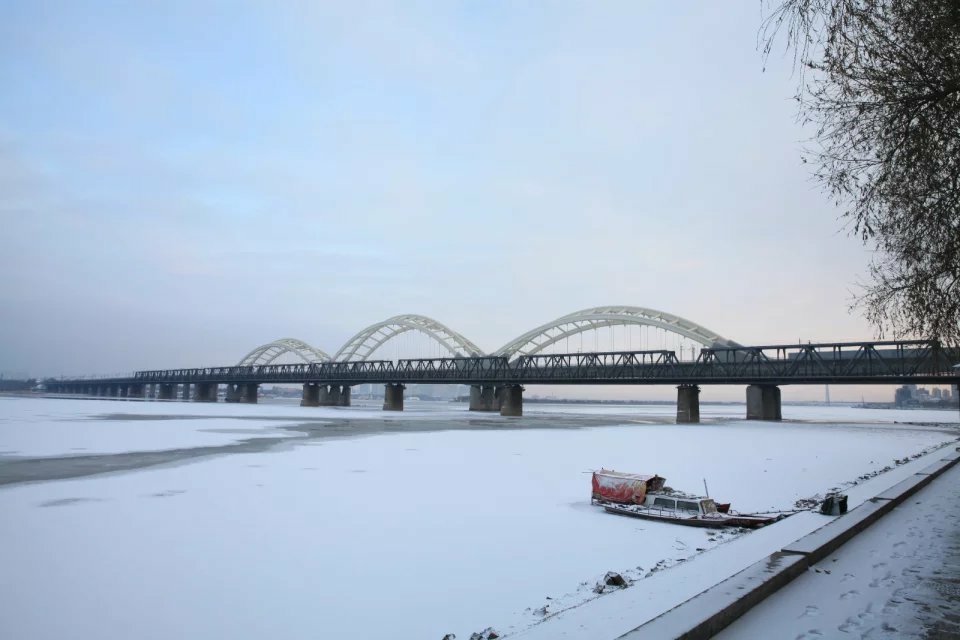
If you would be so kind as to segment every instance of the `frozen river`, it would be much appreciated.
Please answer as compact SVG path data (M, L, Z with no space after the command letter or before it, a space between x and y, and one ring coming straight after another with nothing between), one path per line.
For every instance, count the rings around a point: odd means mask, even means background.
M703 405L700 425L674 425L674 406L526 405L523 419L472 413L457 404L411 403L403 414L385 414L375 407L301 408L293 404L237 405L0 397L0 637L7 638L384 638L464 638L491 625L501 633L533 634L559 612L587 612L618 594L596 596L592 588L607 570L620 572L638 585L681 581L683 564L698 556L731 566L745 562L768 530L801 526L798 516L751 534L714 532L609 516L589 504L590 470L602 467L662 475L676 488L699 492L706 478L712 495L740 510L792 510L796 501L839 488L896 482L907 470L907 459L958 439L957 412L870 410L847 407L784 406L784 423L745 422L741 405Z

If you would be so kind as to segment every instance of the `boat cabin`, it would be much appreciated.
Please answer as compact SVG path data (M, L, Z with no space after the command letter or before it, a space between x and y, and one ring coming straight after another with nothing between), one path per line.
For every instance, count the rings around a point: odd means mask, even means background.
M713 499L707 498L686 498L663 495L648 494L643 505L651 508L695 513L700 514L706 514L719 512Z

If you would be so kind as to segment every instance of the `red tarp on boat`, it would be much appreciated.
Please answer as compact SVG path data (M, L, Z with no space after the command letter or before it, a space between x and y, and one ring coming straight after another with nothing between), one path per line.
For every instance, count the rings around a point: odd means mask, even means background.
M664 487L665 479L656 475L648 475L632 474L605 470L593 471L592 484L592 498L611 502L631 504L642 504L648 491L659 491Z

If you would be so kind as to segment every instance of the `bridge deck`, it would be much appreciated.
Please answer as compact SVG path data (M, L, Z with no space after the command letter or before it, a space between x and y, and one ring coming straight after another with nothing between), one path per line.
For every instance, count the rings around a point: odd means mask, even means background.
M497 356L335 362L217 367L139 371L129 377L64 379L49 381L47 385L100 383L135 384L222 383L317 383L351 385L370 383L465 384L604 384L714 385L719 384L956 384L960 377L960 348L945 348L934 341L898 341L785 345L703 349L695 361L681 361L673 350L560 354L521 356L513 360Z

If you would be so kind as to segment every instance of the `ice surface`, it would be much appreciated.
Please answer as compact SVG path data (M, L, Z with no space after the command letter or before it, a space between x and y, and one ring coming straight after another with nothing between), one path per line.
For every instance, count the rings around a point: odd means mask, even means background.
M704 575L715 582L788 536L797 537L824 517L808 512L744 536L611 516L589 504L591 469L603 468L664 475L672 487L698 492L706 477L713 496L741 510L790 509L797 498L820 493L891 465L893 470L848 489L853 507L859 490L872 495L914 471L893 461L956 438L950 429L893 424L894 411L883 424L860 424L860 410L847 408L841 423L755 423L726 419L699 426L641 422L650 409L592 407L592 417L609 415L611 425L578 429L516 429L529 419L484 418L511 429L470 429L470 417L461 408L435 407L404 419L435 421L452 430L380 434L337 440L291 438L291 445L265 452L208 457L188 464L0 489L0 638L261 638L439 638L452 631L462 638L491 625L503 633L563 627L563 618L596 618L625 610L617 601L648 598L651 592L677 595L700 587ZM339 420L347 416L382 417L376 410L161 403L108 403L110 413L158 411L215 417L133 422L144 429L125 446L163 445L165 436L204 439L210 420L235 419L245 431L273 432L277 418ZM62 403L90 406L94 401L24 400L38 405L23 410L46 416L35 433L19 425L19 446L55 452L58 442L45 431L55 419L92 413ZM593 586L610 569L640 583L623 590L597 597ZM101 421L88 419L67 423L78 443L88 441L81 431L107 429ZM0 401L0 432L10 427L7 400ZM101 431L102 446L123 447ZM564 415L575 415L579 407L564 406ZM665 595L656 606L673 606Z
M246 438L285 435L271 428L276 423L269 419L257 420L239 419L243 414L235 409L236 405L177 404L164 402L114 402L107 400L39 400L30 398L0 397L0 456L55 456L171 449L225 444ZM203 419L157 420L165 415L183 413L185 407ZM263 414L275 418L276 409L272 407ZM103 420L108 415L116 417Z

